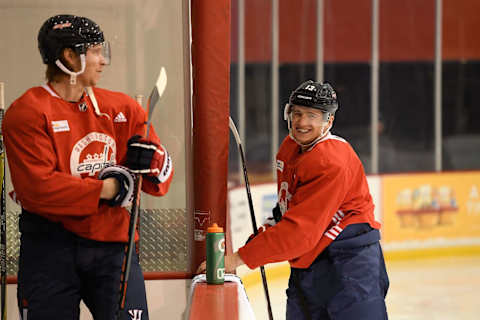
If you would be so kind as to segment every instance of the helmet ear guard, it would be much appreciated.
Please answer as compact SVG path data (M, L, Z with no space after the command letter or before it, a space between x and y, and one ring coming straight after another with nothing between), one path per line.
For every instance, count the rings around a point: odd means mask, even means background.
M291 117L290 119L291 105L288 103L287 102L284 108L284 120L287 121L287 126L290 133L291 133Z
M291 105L288 103L286 103L284 108L284 112L283 117L286 122L288 120L289 112L290 114Z

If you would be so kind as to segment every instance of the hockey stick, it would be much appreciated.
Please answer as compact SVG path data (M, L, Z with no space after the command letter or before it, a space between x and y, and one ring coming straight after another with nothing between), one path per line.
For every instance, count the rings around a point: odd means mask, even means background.
M231 117L229 117L229 126L232 132L236 142L241 158L242 165L245 184L248 201L250 212L251 220L254 232L254 236L258 234L258 230L254 211L253 204L248 177L246 165L245 157L242 145L241 140L236 127ZM260 270L267 304L269 319L273 320L272 310L271 305L269 294L268 286L265 273L264 266L260 266Z
M139 214L140 197L142 181L142 175L139 174L135 183L133 204L131 210L129 227L128 240L126 247L125 258L122 266L120 291L119 298L119 307L117 313L117 319L120 319L121 313L125 307L126 291L127 289L133 251L135 244L135 231L136 231ZM147 111L146 109L147 116L144 128L144 133L145 137L148 137L154 108L158 100L163 94L167 84L167 75L164 67L162 67L159 76L147 102Z
M142 250L141 245L142 244L141 241L142 241L141 236L142 230L141 232L142 222L142 217L139 213L137 224L137 230L140 237L137 243L137 251L139 254L140 256ZM143 103L144 95L140 94L136 94L135 97L135 99L139 105L143 108ZM138 210L140 212L141 212L141 208L139 205Z
M4 83L0 81L0 168L1 188L0 203L1 201L0 214L0 265L1 299L0 320L7 320L6 294L7 280L7 269L6 262L7 256L6 211L6 193L5 189L6 185L5 178L5 152L3 140L3 133L1 129L1 126L3 122L5 108L4 99Z

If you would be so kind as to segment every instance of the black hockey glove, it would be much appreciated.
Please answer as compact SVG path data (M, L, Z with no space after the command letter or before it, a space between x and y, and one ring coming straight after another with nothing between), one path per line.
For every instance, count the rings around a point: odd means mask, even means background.
M99 172L98 179L103 180L114 177L119 183L120 188L117 194L111 199L107 201L110 206L115 206L128 207L132 204L134 195L134 191L136 176L128 168L118 165L113 165L103 169Z
M258 227L258 233L257 235L264 231L268 229L269 227L273 226L281 220L282 216L280 208L278 202L275 207L272 210L272 216L265 219L263 226L262 225L259 229ZM245 243L246 244L252 240L256 235L252 233L249 237Z
M268 224L268 221L266 224L258 228L258 232L257 235L263 232L268 229L271 225ZM249 243L252 239L256 237L255 233L251 234L245 243L245 245Z
M280 222L281 218L282 220L282 216L283 216L279 206L279 205L278 201L276 205L272 210L272 212L273 218L275 222L276 223Z
M130 137L127 143L127 160L126 165L133 173L143 174L144 178L149 180L156 184L163 182L168 179L172 169L171 159L164 147L155 142L137 135Z

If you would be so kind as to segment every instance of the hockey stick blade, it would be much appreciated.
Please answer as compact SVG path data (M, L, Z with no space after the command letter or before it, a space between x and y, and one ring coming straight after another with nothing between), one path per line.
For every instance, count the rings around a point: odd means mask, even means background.
M137 227L139 216L140 197L142 181L142 176L138 175L134 188L134 197L131 210L128 235L128 242L126 248L125 257L121 272L120 285L119 302L116 318L117 320L121 320L121 314L124 309L129 276L131 265L131 261L133 254L133 250L135 246L135 234ZM147 117L144 128L144 135L148 137L149 130L154 108L156 104L164 92L167 84L167 75L164 67L161 67L160 72L154 87L149 97L147 104L147 109L146 113Z
M147 105L147 117L148 115L146 126L147 126L146 133L146 137L148 137L150 125L152 117L154 107L159 99L162 97L167 85L167 75L166 71L164 67L161 67L160 73L155 86L152 91L149 97Z
M249 207L251 220L255 236L258 232L252 198L250 188L247 170L245 156L243 149L241 140L236 127L231 117L229 117L229 126L232 132L236 142L241 158L242 165L245 184ZM260 271L265 295L267 302L267 307L269 318L271 320L273 320L273 317L269 292L264 266L260 266Z

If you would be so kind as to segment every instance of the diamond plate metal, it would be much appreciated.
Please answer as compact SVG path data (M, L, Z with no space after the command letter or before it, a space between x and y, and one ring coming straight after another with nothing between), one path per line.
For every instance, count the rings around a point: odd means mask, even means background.
M187 213L186 209L142 209L140 212L140 262L144 272L166 272L187 271L189 260L188 254L187 217ZM18 228L18 223L20 210L7 210L7 276L16 276L18 267L18 261L20 245L20 234Z
M142 209L140 213L141 214L140 235L140 261L144 272L184 271L188 270L188 263L189 259L188 254L187 215L186 209Z
M20 248L20 235L18 227L18 223L20 211L12 210L8 210L8 199L7 201L7 263L7 276L16 276L18 267L18 259Z

